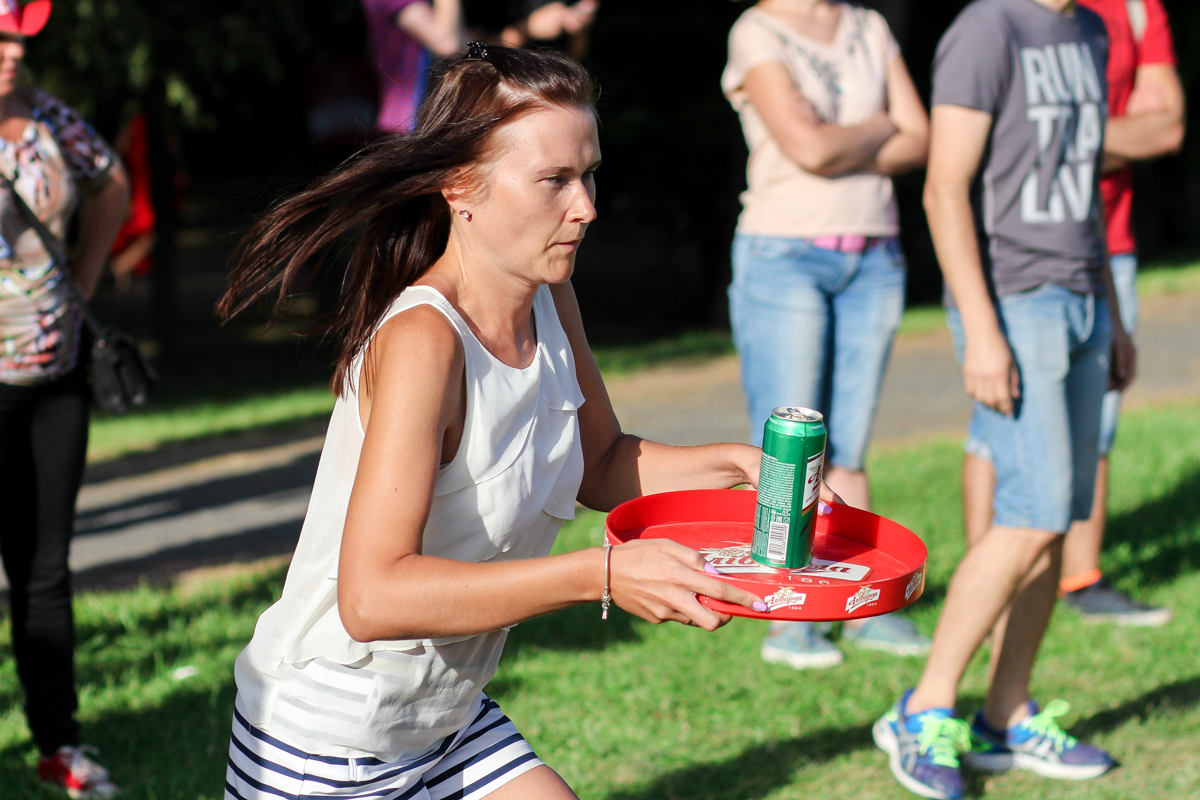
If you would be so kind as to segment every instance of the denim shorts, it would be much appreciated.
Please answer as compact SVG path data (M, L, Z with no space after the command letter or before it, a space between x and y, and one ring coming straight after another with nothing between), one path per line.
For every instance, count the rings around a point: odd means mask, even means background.
M1119 303L1120 318L1127 332L1132 336L1136 330L1139 313L1139 300L1136 283L1138 262L1135 253L1110 256L1111 267L1116 293ZM1120 408L1121 393L1114 390L1106 393L1102 406L1100 444L1099 452L1101 456L1107 456L1113 445L1116 433Z
M881 239L861 253L847 253L816 247L807 239L738 234L733 243L733 281L729 289L731 321L748 403L751 442L761 445L765 423L774 408L789 404L817 409L825 415L828 432L827 463L851 470L861 470L891 346L903 312L906 268L897 239Z
M1021 396L1014 402L1014 414L1009 417L976 402L970 426L966 450L993 461L996 478L992 521L997 525L1065 533L1071 522L1089 518L1092 503L1099 442L1101 406L1109 378L1111 327L1107 303L1103 297L1076 293L1052 284L1044 284L1034 290L1002 297L998 304L999 318L1020 372ZM947 316L961 362L965 338L958 309L950 308Z

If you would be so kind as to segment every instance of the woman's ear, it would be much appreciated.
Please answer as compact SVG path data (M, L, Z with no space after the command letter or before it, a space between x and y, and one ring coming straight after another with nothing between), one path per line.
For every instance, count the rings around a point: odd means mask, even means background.
M453 208L458 208L466 202L467 193L464 186L454 185L442 189L441 193L446 202Z

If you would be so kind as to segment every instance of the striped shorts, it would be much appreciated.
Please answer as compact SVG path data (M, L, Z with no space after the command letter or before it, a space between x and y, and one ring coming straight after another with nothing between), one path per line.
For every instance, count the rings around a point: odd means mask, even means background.
M389 763L372 758L340 758L308 754L254 727L235 709L224 795L225 800L323 800L333 798L372 800L479 800L524 773L543 764L496 702L481 694L482 707L472 722L418 757Z

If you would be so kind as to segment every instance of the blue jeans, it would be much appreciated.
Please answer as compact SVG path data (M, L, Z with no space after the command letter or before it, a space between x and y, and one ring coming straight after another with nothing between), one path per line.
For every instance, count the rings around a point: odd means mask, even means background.
M733 246L733 280L729 292L733 336L740 358L743 385L747 395L752 443L761 445L764 425L774 407L793 405L817 409L825 415L828 432L826 463L856 471L861 470L892 342L903 312L906 264L896 238L883 239L860 253L845 253L816 247L806 239L737 234Z
M1103 297L1079 294L1050 283L1036 289L1000 298L997 308L1001 324L1020 372L1020 396L1014 403L1014 415L1007 416L976 402L967 443L968 451L992 461L996 477L993 524L1065 533L1071 522L1089 518L1092 503L1099 443L1101 405L1108 382L1111 341L1111 328L1107 303ZM961 361L965 339L959 310L950 308L947 316Z
M1115 289L1119 304L1120 317L1127 332L1132 336L1136 330L1139 313L1139 301L1136 282L1138 262L1135 252L1111 256L1110 260ZM1121 392L1113 390L1106 393L1102 407L1100 440L1099 451L1101 456L1107 456L1113 445L1117 429L1121 398Z

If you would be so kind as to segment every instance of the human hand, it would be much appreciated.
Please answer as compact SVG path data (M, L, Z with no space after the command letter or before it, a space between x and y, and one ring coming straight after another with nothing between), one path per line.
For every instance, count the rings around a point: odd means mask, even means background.
M582 31L593 23L600 4L595 0L580 0L567 7L563 16L563 27L566 32L572 34Z
M610 590L613 602L630 613L654 624L673 621L713 631L729 622L732 616L702 606L695 595L700 594L725 602L737 604L759 612L768 610L762 599L748 592L710 576L712 570L699 552L667 539L636 539L612 548L610 556Z
M1126 389L1133 381L1136 375L1137 359L1136 348L1131 338L1123 326L1114 326L1111 349L1109 389L1119 391Z
M1007 416L1011 416L1013 412L1013 401L1020 396L1020 381L1019 372L1006 339L997 327L992 330L968 336L965 347L963 367L965 389L969 397Z
M552 2L544 5L535 10L526 18L525 23L529 38L537 40L546 41L557 39L566 29L566 20L571 14L570 10L563 2Z

